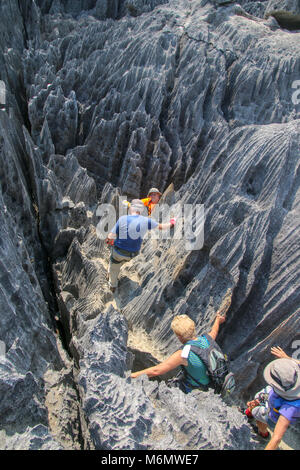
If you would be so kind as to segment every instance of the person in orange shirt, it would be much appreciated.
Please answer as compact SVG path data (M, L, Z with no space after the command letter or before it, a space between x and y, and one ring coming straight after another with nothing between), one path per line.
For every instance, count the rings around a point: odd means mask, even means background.
M151 188L148 193L147 198L141 199L141 200L143 203L147 208L148 212L148 216L150 216L154 209L156 204L158 204L159 201L162 195L162 193L156 188Z

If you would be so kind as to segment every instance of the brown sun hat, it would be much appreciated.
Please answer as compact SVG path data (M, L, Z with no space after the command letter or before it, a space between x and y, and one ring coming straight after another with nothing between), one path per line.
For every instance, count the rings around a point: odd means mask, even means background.
M281 358L275 360L268 364L264 370L263 374L266 381L274 390L277 394L284 398L288 400L295 400L300 399L300 365L296 360L292 359L285 358Z

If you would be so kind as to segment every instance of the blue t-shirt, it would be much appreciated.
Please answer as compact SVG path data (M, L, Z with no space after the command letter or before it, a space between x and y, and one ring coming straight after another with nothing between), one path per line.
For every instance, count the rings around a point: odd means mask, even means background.
M270 385L269 385L255 395L255 399L260 400L260 407L264 407L270 419L276 424L281 414L291 422L295 422L300 419L300 398L296 400L287 400L280 397ZM262 402L261 397L262 395L264 399ZM267 395L267 401L265 398Z
M136 252L140 250L143 238L148 230L155 228L159 225L155 220L151 218L138 215L125 215L120 218L110 232L117 234L117 238L114 243L115 248L120 248L126 250L130 252Z
M284 400L271 388L269 395L268 401L270 408L270 413L269 415L273 422L277 422L279 415L282 415L292 422L296 422L300 417L300 400L292 401ZM278 412L274 411L277 409Z

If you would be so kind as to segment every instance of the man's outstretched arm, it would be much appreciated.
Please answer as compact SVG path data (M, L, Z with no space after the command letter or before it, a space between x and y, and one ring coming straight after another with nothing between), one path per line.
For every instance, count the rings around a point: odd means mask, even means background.
M131 374L131 378L136 378L140 376L145 374L149 377L155 377L166 373L174 369L180 365L187 365L187 360L181 357L182 350L179 350L173 354L167 359L161 363L157 365Z
M166 230L170 228L174 227L176 221L174 220L176 219L170 219L170 222L166 223L162 223L158 224L158 229L161 230Z

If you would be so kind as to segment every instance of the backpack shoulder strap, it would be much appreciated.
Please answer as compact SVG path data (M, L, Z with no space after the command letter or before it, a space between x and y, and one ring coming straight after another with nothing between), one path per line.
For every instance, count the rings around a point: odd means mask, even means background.
M216 349L221 352L222 352L219 346L218 345L208 333L206 333L202 335L208 342L208 346L203 348L195 344L192 344L191 346L191 350L197 354L204 357L209 355L209 354L212 349Z
M182 365L181 368L182 371L185 377L188 378L192 379L197 385L198 383L199 388L207 389L207 387L202 384L193 376L187 371L187 368ZM199 349L201 352L201 348L193 345L188 344L188 346L190 346L190 351L196 352L194 353L201 359L202 359L198 353ZM181 351L187 344L185 344L180 347Z
M210 344L211 349L216 349L220 352L223 353L220 347L216 341L207 333L203 334L203 336L205 336L208 340Z
M206 367L207 368L209 368L209 355L212 348L213 350L214 345L212 344L211 339L209 335L206 335L209 337L205 338L208 340L209 344L209 346L205 348L202 348L194 344L190 345L191 347L191 349L190 350L198 356L202 361Z

